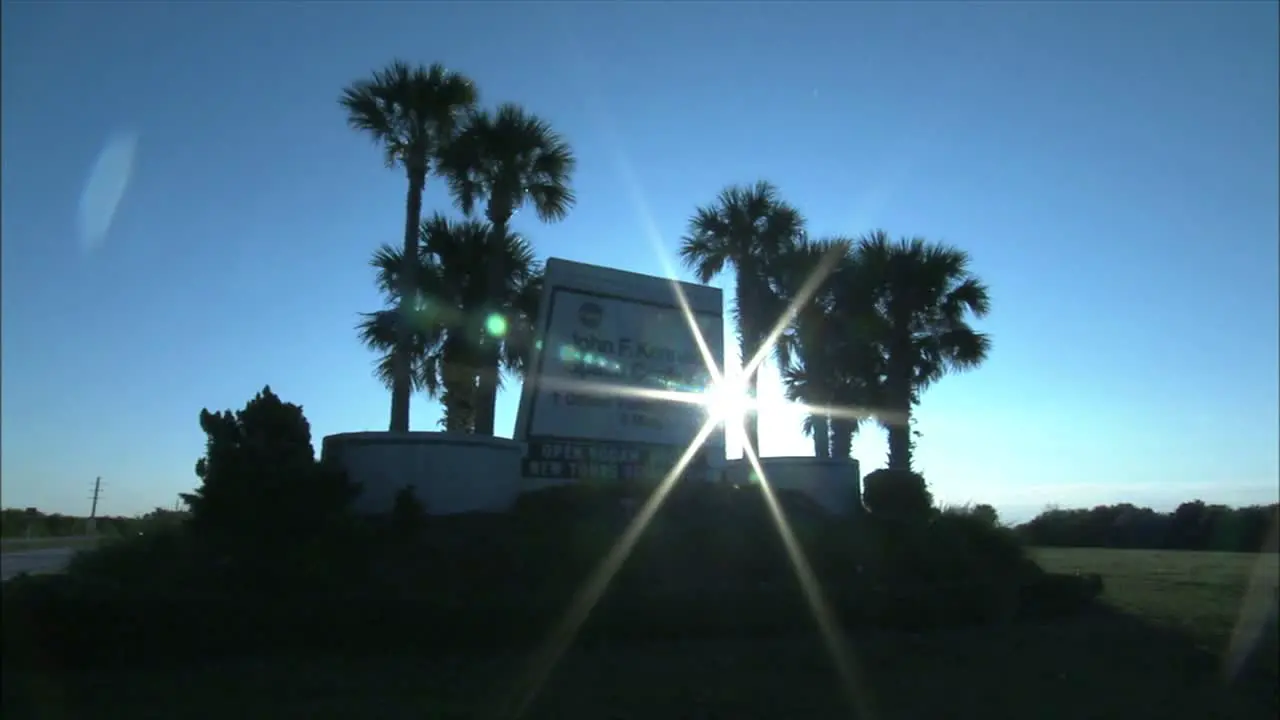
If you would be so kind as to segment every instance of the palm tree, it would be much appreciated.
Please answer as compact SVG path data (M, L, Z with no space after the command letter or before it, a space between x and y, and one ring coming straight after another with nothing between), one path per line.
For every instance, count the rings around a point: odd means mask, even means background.
M777 188L762 180L750 186L732 186L723 190L712 204L697 208L690 220L680 251L681 259L701 283L708 283L728 266L734 270L736 277L733 311L738 328L739 341L743 362L749 362L764 342L781 308L777 294L770 283L769 268L783 252L801 240L804 234L804 221L799 211L781 199ZM753 414L747 420L747 441L758 451L759 443L758 418ZM755 397L758 376L754 372L745 379L748 393Z
M771 272L780 301L799 304L787 332L782 335L775 347L775 354L781 373L787 398L814 407L804 420L803 431L813 438L815 458L831 458L831 417L823 408L831 405L833 395L831 366L833 339L827 336L832 317L832 285L828 277L809 298L800 297L801 288L808 277L819 270L822 259L830 249L830 241L801 242L781 253Z
M393 386L395 376L394 357L398 342L398 331L396 325L399 310L381 310L370 313L362 313L357 329L360 339L367 347L381 353L375 363L374 376L388 388ZM436 398L441 389L439 377L440 351L440 336L432 329L414 330L411 336L411 386L416 391L426 391L430 397ZM390 250L384 247L381 251Z
M489 278L493 267L500 269L501 284L496 303L504 315L515 317L507 357L518 356L523 349L514 347L519 339L531 335L522 329L532 326L542 274L527 240L510 232L496 238L488 224L477 220L452 221L437 213L421 223L416 291L417 303L410 321L414 339L412 360L416 385L444 401L443 425L450 432L474 432L482 344L475 330L475 317L484 315L494 302ZM378 365L378 375L386 381L395 344L395 334L387 331L386 316L394 311L367 314L361 328L366 344L384 354ZM385 246L375 255L373 263L378 270L378 284L394 301L404 263L399 250ZM520 362L512 360L508 366L519 370Z
M507 234L511 218L526 204L530 204L542 222L554 222L565 218L576 201L570 182L577 163L569 145L549 124L515 104L503 104L491 113L483 110L471 112L461 133L441 154L441 168L448 180L452 196L462 211L470 217L481 202L494 238L502 238ZM476 432L493 436L497 393L501 383L502 335L511 322L503 313L501 299L506 288L501 267L493 266L488 277L490 302L488 312L477 316L476 331L484 340L478 391Z
M416 66L397 60L367 79L355 82L342 91L340 103L346 111L350 127L370 135L383 149L388 167L401 167L407 175L408 187L400 280L402 284L398 296L402 316L408 315L413 301L419 223L426 180L440 147L454 135L460 115L476 103L477 93L473 83L463 75L449 71L441 65ZM391 322L398 342L389 362L392 393L390 428L391 432L406 432L409 428L409 401L413 382L412 375L413 335L407 323L395 323Z
M832 457L831 416L819 408L832 394L820 386L818 380L809 374L809 368L802 363L782 369L782 377L786 396L788 400L814 406L804 419L802 427L804 434L812 438L815 458L827 459Z
M992 346L989 336L972 328L970 318L983 318L990 310L989 290L969 269L969 255L957 248L916 238L893 241L881 230L862 237L855 249L856 279L849 284L866 289L874 295L875 323L869 327L881 349L884 364L882 396L879 406L885 409L881 422L887 426L889 447L888 468L911 471L911 411L925 389L948 374L975 368L985 360Z
M511 318L503 345L503 368L511 372L522 375L527 371L526 365L537 338L537 322L545 279L542 263L532 263L529 274L523 276L513 284L509 308L506 312L506 316Z
M864 285L860 285L856 265L850 251L854 241L838 237L814 242L803 242L782 255L773 274L779 293L789 303L800 303L788 332L779 339L777 355L788 399L812 406L812 412L805 418L804 431L813 437L816 457L849 458L853 439L868 408L874 406L881 382L880 348L874 343L874 306ZM835 253L834 266L811 296L802 297L800 289L813 275L823 272L824 261Z

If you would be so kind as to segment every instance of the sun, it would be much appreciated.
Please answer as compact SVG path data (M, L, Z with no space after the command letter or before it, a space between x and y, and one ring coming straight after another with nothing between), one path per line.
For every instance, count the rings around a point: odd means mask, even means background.
M713 382L703 393L704 396L702 402L711 420L718 424L741 426L751 409L751 402L745 384L736 379L723 377Z

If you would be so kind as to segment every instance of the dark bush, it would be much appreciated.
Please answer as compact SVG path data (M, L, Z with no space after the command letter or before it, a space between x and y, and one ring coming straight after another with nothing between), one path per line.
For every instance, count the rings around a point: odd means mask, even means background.
M877 514L884 519L904 521L920 520L928 517L932 510L933 500L923 476L913 472L900 470L880 469L868 474L863 482L863 503L870 513Z
M998 511L992 506L988 504L978 504L974 505L954 505L941 508L941 513L945 514L972 517L987 525L994 526L1001 526Z
M201 486L184 497L190 508L190 531L214 542L237 544L242 541L275 543L324 534L350 519L351 504L360 491L340 473L316 463L308 422L300 406L282 401L267 387L236 413L201 411L200 424L207 437L206 454L195 465Z
M526 494L512 513L425 517L410 494L403 494L391 516L359 523L343 517L340 493L316 479L324 470L291 449L306 437L289 406L267 399L285 442L277 455L253 428L252 413L217 421L193 512L205 521L127 540L77 560L65 577L24 579L4 585L4 663L105 664L298 651L387 652L530 645L550 631L637 518L650 495L632 490L585 485L556 487ZM779 492L774 496L792 538L809 563L837 616L846 625L921 629L1069 613L1088 605L1101 587L1091 579L1046 575L1028 558L1013 533L972 515L934 514L916 522L903 522L904 513L881 510L855 518L830 516L798 493ZM813 621L775 513L760 487L679 482L646 526L581 629L579 641L587 643L811 631ZM247 492L247 477L294 496L316 488L323 501L301 498L301 504L328 509L327 535L284 521L297 534L287 537L267 525L264 506L287 515L276 500ZM255 563L224 538L239 517L260 542L273 542L265 563ZM230 506L231 496L262 505L238 511Z
M161 591L167 588L179 588L212 590L218 588L223 580L215 557L209 555L186 534L181 527L159 527L150 531L105 542L97 549L76 554L68 566L67 575L78 583L102 589Z
M412 486L406 486L396 493L389 521L389 529L396 541L405 542L410 542L418 539L426 526L427 518L427 511L417 496Z
M1096 574L1043 573L1023 583L1020 589L1020 606L1023 617L1045 619L1074 613L1091 606L1099 599L1104 588L1101 576Z
M200 423L207 437L206 454L195 465L201 483L194 492L183 496L191 510L183 532L200 559L215 561L217 573L229 572L237 575L237 581L283 590L297 583L330 584L334 576L342 577L353 571L351 563L359 560L352 553L361 528L351 508L359 490L342 472L315 461L309 426L300 406L282 401L267 386L238 412L201 412Z

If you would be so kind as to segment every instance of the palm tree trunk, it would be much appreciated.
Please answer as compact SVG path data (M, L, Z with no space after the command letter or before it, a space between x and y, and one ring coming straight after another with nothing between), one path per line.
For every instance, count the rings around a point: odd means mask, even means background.
M852 452L852 440L855 430L854 424L847 419L837 418L832 420L832 446L831 457L837 459L848 459Z
M499 361L498 342L496 338L486 338L486 343L482 348L482 356L478 375L479 381L476 388L474 409L475 427L474 432L479 435L495 436L497 387L500 370Z
M416 290L418 255L419 227L421 220L422 196L425 183L425 171L420 172L410 168L408 172L408 181L403 258L403 265L400 273L396 347L393 354L393 374L390 427L390 432L409 432L410 419L412 334L411 327Z
M892 415L887 426L888 456L887 461L889 470L911 471L912 450L910 417L916 364L916 350L911 336L912 314L901 306L891 306L889 313L892 328L888 348L885 378L886 404Z
M824 459L832 457L831 450L831 430L829 420L827 416L819 414L814 414L811 421L814 447L814 453L816 458Z
M893 470L911 471L911 454L909 425L897 422L893 422L888 428L888 469Z
M888 469L893 470L911 471L912 459L911 427L910 423L911 405L911 366L903 367L891 357L887 385L888 405L893 414L887 424L888 456Z
M463 333L451 333L446 340L441 366L445 391L443 395L445 430L449 432L466 433L474 433L474 406L476 391L476 373L470 357L470 350Z
M444 406L443 425L446 432L462 434L470 434L473 429L473 417L470 404L466 397L472 394L470 388L463 386L456 389L446 388L443 393L441 399ZM459 400L460 394L463 399Z
M749 400L749 407L753 408L745 415L745 431L746 441L758 456L760 452L759 439L759 421L758 414L755 409L755 400L758 395L758 367L745 379L744 387ZM760 344L759 340L744 333L744 338L740 346L743 362L749 362L754 356Z
M755 278L754 269L739 266L735 291L735 301L739 310L739 327L741 362L745 365L751 362L763 341L764 334L758 331L758 315L755 298L750 296L750 290L744 286L744 278ZM758 366L750 375L744 378L744 388L749 398L749 405L752 409L745 418L745 440L759 456L759 424L758 415L754 409L758 391Z
M495 431L497 390L500 372L501 348L502 338L494 336L487 330L486 318L481 318L479 323L483 342L478 360L478 382L475 404L475 434L494 437ZM504 268L498 262L490 262L487 287L489 314L503 312L502 284ZM491 241L496 249L501 239L505 237L510 214L499 211L490 211ZM494 258L499 257L501 253L494 251Z

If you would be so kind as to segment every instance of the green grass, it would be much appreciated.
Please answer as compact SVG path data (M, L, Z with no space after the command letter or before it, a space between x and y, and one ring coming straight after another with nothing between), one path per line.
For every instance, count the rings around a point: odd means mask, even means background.
M1093 572L1103 576L1107 600L1116 607L1160 625L1176 628L1218 653L1225 650L1238 624L1243 630L1265 605L1260 600L1274 602L1272 593L1280 582L1280 558L1275 554L1254 555L1234 553L1089 549L1040 549L1035 557L1046 569L1059 572Z
M1046 549L1037 555L1049 569L1097 572L1105 577L1108 601L1118 610L1037 627L1017 626L957 630L921 635L863 633L849 640L858 665L858 696L870 706L872 718L959 718L1130 719L1274 718L1277 708L1274 670L1245 682L1224 679L1222 657L1256 567L1269 568L1261 583L1275 587L1276 558L1225 554ZM197 667L97 674L88 679L5 677L5 717L225 718L489 718L496 703L509 696L526 657L522 655L434 658L425 653L420 657L255 659ZM526 717L566 720L609 718L833 719L851 717L832 665L815 635L759 641L686 642L570 651L558 665ZM19 693L40 699L25 709L10 703Z

